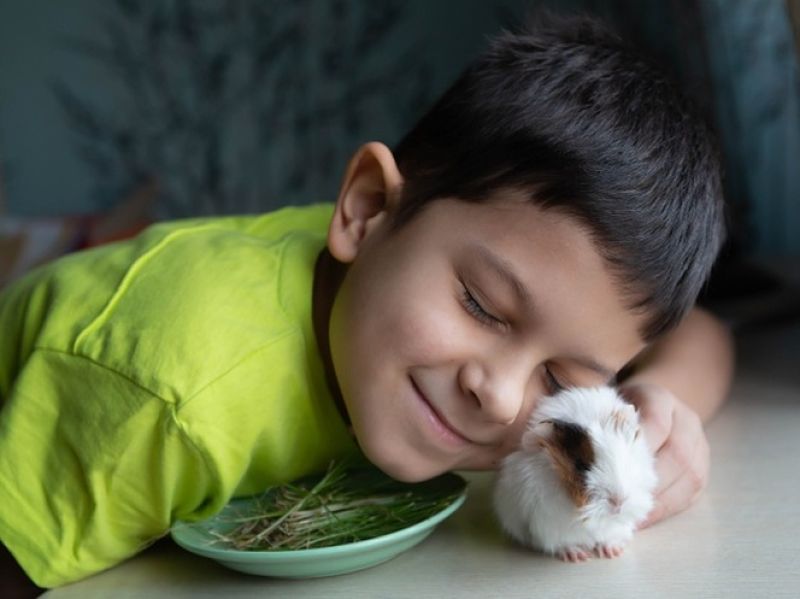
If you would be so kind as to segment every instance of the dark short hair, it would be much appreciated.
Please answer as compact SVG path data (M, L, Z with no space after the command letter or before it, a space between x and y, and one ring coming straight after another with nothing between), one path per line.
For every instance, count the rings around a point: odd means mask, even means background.
M647 315L641 336L649 342L676 325L694 303L707 278L726 234L717 146L701 115L664 72L592 17L546 17L521 33L504 32L491 40L488 50L470 66L393 149L404 183L402 200L392 222L399 228L433 200L447 196L478 203L505 189L523 190L534 204L566 213L586 227L630 301L630 307Z

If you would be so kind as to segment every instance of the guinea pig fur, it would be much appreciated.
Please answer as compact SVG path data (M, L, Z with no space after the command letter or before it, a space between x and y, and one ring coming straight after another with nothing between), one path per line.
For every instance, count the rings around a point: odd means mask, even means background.
M494 511L503 529L518 542L570 561L583 561L593 555L615 557L621 554L639 522L645 518L653 506L652 494L657 482L653 455L640 432L637 411L610 387L572 388L542 399L532 414L519 448L504 459L495 482L493 501Z

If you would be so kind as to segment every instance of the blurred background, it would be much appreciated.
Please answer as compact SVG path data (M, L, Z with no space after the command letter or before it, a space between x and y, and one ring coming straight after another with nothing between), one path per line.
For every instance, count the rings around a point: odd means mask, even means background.
M349 156L361 143L377 138L392 146L485 44L486 36L521 23L528 12L541 6L560 11L584 10L604 17L674 74L706 113L722 144L733 234L704 298L735 325L797 317L800 303L800 113L800 0L163 0L0 0L0 286L40 262L70 251L128 236L155 220L190 216L264 211L284 205L334 200Z

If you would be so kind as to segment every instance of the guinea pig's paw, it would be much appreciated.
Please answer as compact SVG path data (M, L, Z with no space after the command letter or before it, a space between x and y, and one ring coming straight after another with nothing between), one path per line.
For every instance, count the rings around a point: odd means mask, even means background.
M583 546L573 546L561 547L554 552L557 557L563 561L575 563L587 561L591 556L591 550Z
M619 557L624 551L624 545L612 543L598 543L594 548L594 552L598 557L611 558Z

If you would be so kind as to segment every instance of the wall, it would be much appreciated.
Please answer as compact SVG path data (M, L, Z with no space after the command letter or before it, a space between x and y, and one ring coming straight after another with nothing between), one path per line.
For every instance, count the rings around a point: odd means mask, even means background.
M72 0L68 2L0 0L0 165L4 180L5 212L20 216L92 212L110 207L143 181L155 176L160 187L158 217L265 210L278 205L332 199L348 157L364 140L381 139L391 145L483 45L485 35L518 19L528 7L544 3L519 0L375 0L214 1L204 0ZM716 124L725 149L727 193L736 214L736 236L747 251L764 255L800 254L800 87L797 56L783 0L670 0L573 0L550 3L562 7L584 7L606 16L673 67Z
M494 30L502 3L401 1L314 0L268 3L257 0L235 2L161 1L153 2L89 0L58 2L35 0L0 4L0 124L0 155L5 167L7 212L23 216L94 211L111 205L141 180L157 175L161 189L161 216L264 210L276 205L332 199L349 155L363 142L378 138L392 144L483 44L483 32Z
M708 44L720 135L728 155L727 179L731 199L745 206L747 226L743 235L748 246L765 255L792 252L800 256L800 73L798 69L798 51L787 14L786 5L779 0L751 0L747 2L731 2L724 0L705 0L701 5L707 28Z

